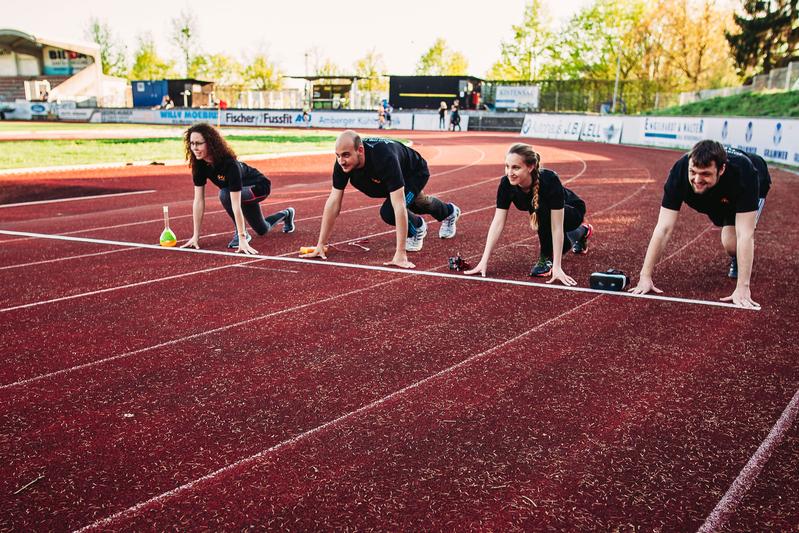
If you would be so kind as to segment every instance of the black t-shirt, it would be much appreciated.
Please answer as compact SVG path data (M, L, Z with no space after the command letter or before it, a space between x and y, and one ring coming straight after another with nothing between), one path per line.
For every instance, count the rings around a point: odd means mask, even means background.
M576 194L561 184L559 177L553 170L542 168L539 174L539 204L537 213L554 210L563 209L565 205L575 205L581 201ZM529 191L524 191L521 187L511 184L506 174L501 179L497 192L496 207L500 209L509 209L511 203L518 209L533 214L533 188Z
M374 198L387 198L390 193L407 186L411 189L421 189L429 176L427 164L419 153L399 142L393 140L380 138L367 138L362 140L365 156L365 166L360 169L353 169L349 174L345 173L337 161L334 165L333 174L333 187L343 191L349 181L354 187L368 196Z
M683 202L697 211L709 215L712 220L729 220L736 213L752 212L758 210L758 199L765 196L760 193L760 176L747 155L737 150L729 150L725 171L720 175L717 184L702 194L695 193L690 184L688 174L689 154L686 154L678 160L672 168L664 186L664 192L661 204L665 208L678 211ZM766 170L763 183L764 192L768 190L768 173Z
M204 186L209 180L221 189L226 188L232 192L242 191L242 186L270 186L269 179L258 170L233 158L227 158L212 166L199 159L193 170L193 180L195 186Z

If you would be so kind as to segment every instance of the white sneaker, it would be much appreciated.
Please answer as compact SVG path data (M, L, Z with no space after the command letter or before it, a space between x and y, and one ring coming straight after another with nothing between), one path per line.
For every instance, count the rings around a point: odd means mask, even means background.
M413 252L417 252L421 250L423 246L423 241L426 235L427 231L427 225L423 218L421 227L416 229L416 235L406 238L406 251Z
M461 214L460 208L454 204L452 204L453 208L453 212L446 218L442 222L439 231L439 237L443 239L449 239L454 237L456 233L456 224Z

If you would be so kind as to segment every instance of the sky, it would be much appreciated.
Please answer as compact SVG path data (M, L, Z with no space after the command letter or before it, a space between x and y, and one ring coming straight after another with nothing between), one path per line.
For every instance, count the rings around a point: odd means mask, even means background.
M176 60L179 56L177 50L170 42L171 22L183 10L192 12L197 18L201 51L207 53L225 53L243 61L260 52L265 52L289 75L306 75L306 51L316 48L346 73L352 73L354 62L372 49L382 55L389 74L404 75L413 74L418 58L440 37L445 39L450 48L464 54L469 61L469 74L481 77L499 57L501 41L512 38L511 25L520 23L526 0L494 0L483 2L421 0L346 2L335 2L328 0L277 1L261 0L197 0L172 2L160 0L82 0L78 3L59 0L38 0L32 4L16 1L4 7L0 27L24 31L41 38L73 42L87 42L85 31L92 16L108 24L118 39L126 44L130 57L136 46L138 34L149 31L153 34L159 54ZM590 0L541 0L544 11L556 25L588 4Z

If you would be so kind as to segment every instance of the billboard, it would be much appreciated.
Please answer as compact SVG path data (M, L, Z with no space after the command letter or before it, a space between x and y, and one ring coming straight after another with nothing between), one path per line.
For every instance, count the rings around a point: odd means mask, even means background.
M496 85L495 106L498 109L538 109L539 103L540 88L538 85L522 86Z
M583 122L585 117L580 115L533 114L526 114L521 132L521 136L550 139L569 140L579 140Z
M43 75L49 75L70 76L84 69L93 63L93 59L89 55L49 46L44 46L42 51L43 59Z

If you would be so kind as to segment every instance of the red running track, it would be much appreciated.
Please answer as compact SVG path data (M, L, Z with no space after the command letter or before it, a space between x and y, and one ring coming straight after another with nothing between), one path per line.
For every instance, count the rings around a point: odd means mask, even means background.
M798 262L791 245L798 236L790 215L799 190L795 174L774 170L775 183L758 230L753 295L764 307L758 312L663 301L320 265L0 235L0 326L4 363L0 369L1 530L139 530L328 529L649 530L696 531L723 501L723 522L730 531L787 530L799 523L799 429L785 417L799 384L792 328L796 315L793 284ZM676 152L592 144L539 142L544 162L586 201L596 232L588 256L567 256L563 267L584 287L591 272L613 266L636 274L658 212L661 187ZM50 190L155 190L147 194L0 209L0 229L152 244L161 230L160 206L168 203L178 237L191 234L191 186L185 169L164 167L2 178L8 204L40 187ZM433 174L428 190L458 204L464 213L453 241L438 240L436 222L422 252L412 255L418 270L445 272L447 257L458 252L476 262L493 212L496 185L511 134L406 133L428 160ZM301 245L314 244L329 184L332 155L257 162L274 182L268 208L297 207L298 232L254 238L253 247L270 256L292 256ZM671 297L715 300L732 292L718 235L701 215L685 210L655 277ZM369 236L368 251L340 244L329 260L378 267L393 254L394 232L379 220L377 201L349 191L332 238L338 242ZM538 252L523 215L514 211L488 270L492 278L523 281ZM202 245L221 251L231 235L231 223L210 195ZM764 441L770 442L770 455L737 499L722 499ZM767 437L776 424L784 430L778 440Z

